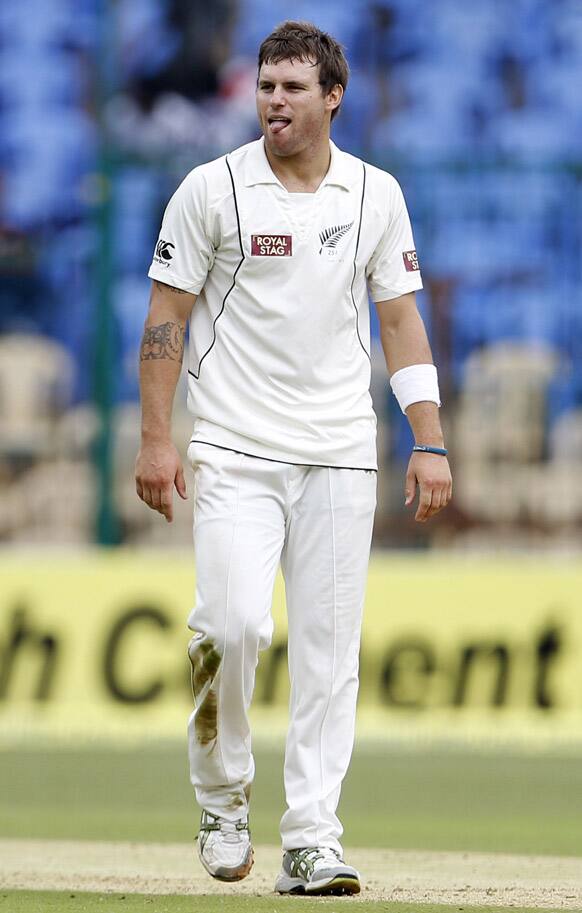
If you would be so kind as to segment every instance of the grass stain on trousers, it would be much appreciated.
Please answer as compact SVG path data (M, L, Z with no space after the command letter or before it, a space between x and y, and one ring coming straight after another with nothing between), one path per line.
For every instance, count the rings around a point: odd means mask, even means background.
M200 642L200 636L195 636L190 642L188 650L191 666L191 677L192 691L196 707L195 730L197 739L200 745L209 745L217 739L217 696L214 687L214 682L221 664L221 657L213 644L208 642Z

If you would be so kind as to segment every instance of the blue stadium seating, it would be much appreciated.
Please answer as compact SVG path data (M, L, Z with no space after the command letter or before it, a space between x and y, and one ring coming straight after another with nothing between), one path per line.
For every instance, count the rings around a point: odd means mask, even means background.
M426 276L451 284L448 311L452 377L460 384L463 363L474 348L506 339L544 340L581 362L580 253L582 238L582 188L574 164L582 162L582 111L578 102L582 75L582 9L579 0L514 0L509 13L505 0L483 0L475 5L449 0L427 3L422 0L294 0L240 0L236 27L223 39L231 41L231 52L253 67L258 44L268 30L286 17L312 19L346 44L352 68L351 83L333 133L337 143L392 170L405 186ZM50 319L39 314L38 300L45 292L53 302L69 303L71 285L76 289L75 314L67 343L79 359L87 352L83 332L94 306L91 275L98 243L95 218L101 185L96 177L104 139L93 107L105 44L121 48L109 77L118 93L137 98L137 84L164 71L180 40L170 21L170 0L119 0L115 20L103 21L100 0L22 0L0 8L0 120L1 220L12 230L25 231L38 240L38 260L23 310L10 277L0 275L0 297L6 312L51 333ZM164 165L136 160L120 164L113 184L115 220L112 228L122 366L135 347L141 324L133 315L144 307L141 301L151 244L168 190L169 148ZM575 369L551 402L581 401L582 382ZM185 172L203 152L198 136L191 162L174 166L174 175ZM63 339L59 305L53 309L52 334ZM135 395L134 378L127 374L120 387L122 397ZM209 123L222 101L196 109ZM435 320L429 287L425 299L427 321Z

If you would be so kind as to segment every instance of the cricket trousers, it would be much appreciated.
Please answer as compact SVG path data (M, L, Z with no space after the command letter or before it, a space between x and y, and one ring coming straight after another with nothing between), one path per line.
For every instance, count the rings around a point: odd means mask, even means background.
M200 807L232 821L246 816L254 769L248 716L259 653L270 645L273 629L271 602L276 573L280 563L285 583L288 622L288 658L290 681L289 723L286 744L284 775L287 808L280 823L283 849L323 845L341 851L340 839L343 829L335 812L353 748L361 622L376 497L376 473L371 471L294 465L257 458L195 441L187 452L195 474L194 543L196 567L196 602L187 624L195 632L189 646L194 704L188 727L190 775Z

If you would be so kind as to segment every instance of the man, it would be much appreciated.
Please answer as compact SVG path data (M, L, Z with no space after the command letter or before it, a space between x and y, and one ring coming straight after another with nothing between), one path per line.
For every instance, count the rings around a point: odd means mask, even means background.
M284 22L261 44L256 99L262 139L191 171L168 204L150 272L154 287L140 356L144 432L135 472L139 497L171 521L173 487L186 498L182 465L170 438L171 407L182 358L185 324L189 320L189 405L195 419L188 455L195 472L196 605L188 621L195 634L189 646L195 707L189 723L190 777L203 812L197 850L210 875L230 882L247 876L253 861L248 824L248 802L254 770L247 713L252 696L258 651L268 647L272 632L271 595L279 561L286 584L291 692L285 763L286 810L281 821L283 866L275 887L281 893L358 893L361 881L355 869L343 862L337 806L353 743L361 617L375 503L375 420L370 397L368 288L376 304L392 387L411 424L419 450L412 453L406 479L406 505L420 490L416 519L423 523L444 507L451 497L451 481L438 414L438 382L414 293L422 285L409 220L400 188L391 176L343 152L330 143L330 125L340 106L349 71L338 42L309 23Z

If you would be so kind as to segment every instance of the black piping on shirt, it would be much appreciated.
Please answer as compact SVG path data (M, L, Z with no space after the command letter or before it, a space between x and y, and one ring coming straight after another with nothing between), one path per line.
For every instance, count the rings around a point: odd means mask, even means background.
M354 297L353 290L356 274L356 263L363 217L363 208L366 184L366 168L364 163L362 163L363 169L363 179L359 221L353 267L353 275L350 290L352 301L356 314L356 332L361 346L368 359L371 360L370 355L366 349L362 341L359 330L359 314Z
M213 348L217 338L216 325L225 308L226 302L236 283L236 277L245 258L242 240L240 220L235 185L233 175L226 155L225 160L229 173L233 191L233 196L235 208L241 258L237 266L233 275L232 284L228 290L223 300L221 309L213 322L213 338L209 347L201 358L198 367L198 374L188 369L188 373L198 380L200 375L201 366L203 361Z
M361 467L352 467L331 465L327 464L299 463L291 460L287 461L250 454L246 452L205 441L194 438L189 441L190 444L197 443L202 444L253 458L265 461L278 463L280 464L319 468L346 469L356 471L373 472L377 472L377 468Z

